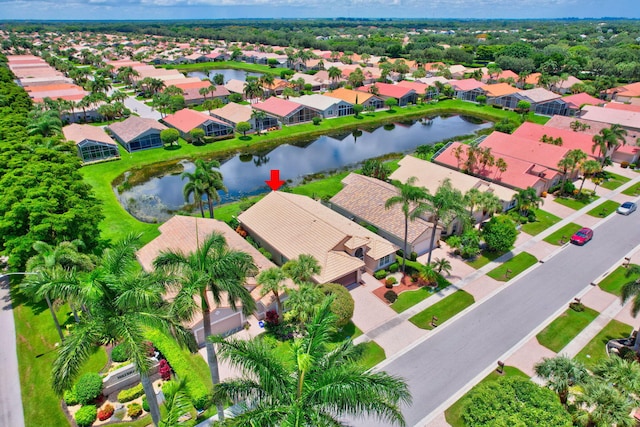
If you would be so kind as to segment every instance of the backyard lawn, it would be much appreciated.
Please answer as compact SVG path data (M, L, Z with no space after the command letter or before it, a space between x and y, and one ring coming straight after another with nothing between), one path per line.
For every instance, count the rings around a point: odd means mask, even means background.
M561 350L574 338L590 323L598 316L598 312L585 306L583 311L579 312L570 308L557 318L536 336L539 343L544 346L557 353Z
M526 223L521 225L521 230L526 233L533 236L538 234L543 231L555 224L561 220L560 218L550 213L540 209L535 210L536 221Z
M620 204L611 200L608 200L586 213L591 216L596 217L605 217L616 211Z
M445 417L447 422L453 427L466 427L464 422L462 416L466 408L466 399L473 390L480 385L494 381L504 376L509 377L516 377L529 378L529 376L515 367L505 366L504 369L504 375L500 375L495 370L482 380L445 411Z
M611 190L613 190L617 188L630 180L629 178L609 172L607 172L607 179L601 185L601 187Z
M569 223L564 226L550 235L543 239L544 241L554 245L561 245L565 243L568 243L572 235L583 227L580 225L573 223Z
M599 198L598 196L591 196L593 197L582 199L576 199L572 198L558 197L554 199L555 202L575 210L579 210Z
M576 359L589 367L593 366L600 360L607 357L605 347L607 342L612 339L628 338L633 329L631 326L616 320L611 320L599 334L595 337L580 351L576 357Z
M433 329L431 323L433 316L437 317L437 325L440 325L466 308L474 303L475 301L472 295L462 290L459 290L419 313L409 319L410 322L423 329Z
M614 295L621 296L621 290L623 285L628 282L638 279L640 275L636 274L632 274L628 276L626 274L628 270L624 266L619 266L602 280L598 285L601 289Z
M506 282L519 274L538 262L536 257L526 252L522 252L515 256L498 267L490 271L487 275L496 280Z

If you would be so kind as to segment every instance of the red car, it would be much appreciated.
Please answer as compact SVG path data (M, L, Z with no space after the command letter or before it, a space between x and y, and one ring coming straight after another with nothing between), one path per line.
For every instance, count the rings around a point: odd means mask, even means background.
M585 227L576 232L571 238L571 243L578 245L583 245L589 241L593 238L593 230L590 229Z

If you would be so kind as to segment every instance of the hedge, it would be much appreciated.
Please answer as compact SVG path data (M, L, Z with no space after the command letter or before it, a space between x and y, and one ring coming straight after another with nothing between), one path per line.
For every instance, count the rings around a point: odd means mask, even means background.
M111 356L112 361L118 363L124 362L128 360L129 358L126 352L124 345L120 344L118 344L112 349Z
M176 342L162 333L156 330L148 330L146 336L162 354L166 358L176 375L180 378L186 378L186 390L195 408L199 410L205 409L211 405L211 394L208 386L201 381L197 376L193 374L191 365L184 357L184 352Z
M70 389L72 390L66 390L63 395L63 398L65 402L68 406L73 406L79 404L79 402L74 389Z
M122 390L118 393L117 398L118 402L125 403L131 401L141 396L145 393L141 383L129 389Z
M80 377L75 386L75 394L79 403L83 405L87 405L100 395L102 391L103 385L102 379L98 373L86 373Z
M92 425L96 419L97 415L97 410L96 406L92 405L88 405L82 407L76 412L75 417L76 422L79 427L87 427Z

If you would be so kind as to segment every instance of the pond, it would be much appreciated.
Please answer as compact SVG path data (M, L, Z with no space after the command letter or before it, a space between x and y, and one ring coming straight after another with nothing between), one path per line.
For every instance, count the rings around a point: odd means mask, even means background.
M364 161L391 153L410 153L419 145L430 144L458 136L473 134L479 130L490 127L491 123L481 122L476 119L462 116L448 116L406 121L383 125L368 129L348 131L321 136L294 144L283 144L267 152L237 155L222 162L220 170L229 193L221 193L222 203L238 200L244 197L260 194L270 190L264 182L270 178L270 169L279 169L281 179L296 185L307 175L355 168ZM114 188L118 198L126 210L141 221L165 221L178 211L192 207L186 207L182 191L185 183L180 176L183 171L194 172L193 162L182 161L156 173L145 181L120 193Z
M252 72L248 72L243 70L231 69L214 69L216 70L211 70L208 74L203 72L197 71L187 73L187 77L196 77L202 80L203 79L207 78L213 81L214 76L217 74L222 74L224 77L224 82L226 83L230 80L234 79L237 80L246 81L246 76L254 76L258 77L263 74Z

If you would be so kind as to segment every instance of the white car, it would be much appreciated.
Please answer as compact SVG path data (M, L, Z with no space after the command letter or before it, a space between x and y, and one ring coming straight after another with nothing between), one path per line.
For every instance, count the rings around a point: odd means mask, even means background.
M624 215L628 215L632 213L636 210L637 206L635 203L631 202L624 202L624 203L620 205L617 209L617 213Z

